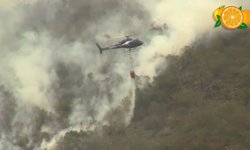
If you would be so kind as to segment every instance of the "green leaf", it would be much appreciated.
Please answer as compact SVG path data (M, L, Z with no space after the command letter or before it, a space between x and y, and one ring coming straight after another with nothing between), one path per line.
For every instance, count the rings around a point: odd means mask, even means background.
M217 18L219 21L221 17L218 15L217 14Z
M215 24L214 28L215 26L215 28L220 26L221 25L221 21L219 19Z
M239 29L247 29L248 27L246 23L242 23L239 27Z
M243 9L241 5L239 8L241 11Z
M223 5L218 8L225 8L225 5Z

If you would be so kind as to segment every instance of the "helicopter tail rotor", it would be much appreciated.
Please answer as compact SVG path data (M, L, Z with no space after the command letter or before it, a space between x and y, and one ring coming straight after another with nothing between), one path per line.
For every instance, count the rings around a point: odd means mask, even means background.
M100 52L101 55L103 53L101 52L105 49L101 48L101 47L97 42L96 45L98 48Z

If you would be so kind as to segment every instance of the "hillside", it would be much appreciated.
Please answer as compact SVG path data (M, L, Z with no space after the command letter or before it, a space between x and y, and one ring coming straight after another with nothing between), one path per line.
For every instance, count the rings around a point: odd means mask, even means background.
M109 127L105 127L102 132L87 133L81 132L82 133L72 132L67 134L58 149L80 149L103 150L188 150L247 150L250 146L250 61L250 34L244 31L232 33L219 34L211 38L203 38L195 42L192 46L186 47L182 56L168 56L166 60L169 66L160 76L156 77L154 83L142 90L138 90L134 117L131 124L127 127L120 125L116 125Z

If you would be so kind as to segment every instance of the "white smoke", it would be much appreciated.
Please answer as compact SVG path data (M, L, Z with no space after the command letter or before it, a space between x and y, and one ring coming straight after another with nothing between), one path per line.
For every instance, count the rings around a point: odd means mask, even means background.
M3 91L10 94L8 98L1 96L1 101L15 100L14 110L6 110L4 106L0 107L2 112L14 114L9 124L10 128L7 132L7 127L3 126L1 135L7 138L1 138L1 148L16 149L16 147L29 148L39 148L42 141L44 133L53 139L50 140L53 143L59 134L77 129L80 124L86 125L93 120L98 123L108 123L109 118L105 119L107 114L110 110L120 106L122 101L127 98L134 102L134 86L128 75L129 68L126 65L127 59L121 57L119 62L110 55L100 57L93 43L80 41L74 41L69 44L60 39L55 39L47 29L39 31L23 26L34 23L22 22L29 16L24 8L32 8L34 4L26 5L22 5L11 3L1 14L1 28L0 32L1 46L1 62L0 83ZM124 123L128 123L132 115L134 105L131 105L126 117L124 117ZM60 7L60 2L56 2L52 4ZM2 114L2 120L6 120L6 115ZM64 113L66 107L69 109L67 114ZM104 21L103 26L108 23ZM47 20L51 17L45 17ZM48 145L52 145L49 141ZM41 18L34 18L38 20Z
M2 0L0 4L0 45L1 51L0 70L0 89L4 94L0 94L0 124L1 130L0 149L37 149L47 147L55 148L57 142L69 131L87 130L89 124L93 127L118 122L128 124L133 115L135 100L135 84L129 77L130 65L126 54L118 52L108 53L100 56L94 44L95 40L104 40L103 35L107 33L111 36L121 34L137 33L146 43L134 57L137 75L145 75L151 77L157 76L165 66L164 62L165 56L170 54L180 55L183 47L192 43L195 39L211 30L211 32L218 32L213 27L214 22L211 16L214 9L223 4L219 2L191 0L184 2L179 0L175 1L166 0L156 1L137 0L132 3L109 0L102 2L96 0L90 1L83 1L67 2L62 0L52 1L10 1ZM159 34L153 34L149 29L152 22L160 25L167 23L169 30L164 30ZM122 118L111 112L117 109L121 111ZM127 3L129 7L124 7Z
M50 44L49 43L46 38L42 37L38 37L33 33L25 33L24 37L20 42L22 43L22 47L16 51L10 54L5 58L9 68L11 68L13 72L12 76L15 78L15 82L11 81L11 83L5 80L5 85L11 86L10 88L15 92L14 95L19 100L20 104L29 105L33 105L50 112L54 110L52 110L51 102L53 102L53 96L52 83L56 80L56 76L52 67L51 69L52 63L52 57L51 57L53 49L46 46ZM6 72L8 75L12 75L10 73ZM4 76L3 77L7 76L7 74Z
M177 0L163 0L157 1L150 0L146 2L143 0L138 0L150 13L157 22L162 23L166 22L171 30L169 34L151 37L151 42L145 47L140 52L138 56L138 65L136 69L139 75L157 76L160 73L156 70L162 67L165 57L162 56L173 55L180 55L182 51L181 50L186 46L188 46L201 36L211 36L211 34L225 30L222 27L214 30L214 25L215 23L212 17L213 11L217 8L223 5L230 5L239 6L243 5L245 9L250 9L250 4L246 2L238 1L231 1L227 0L223 1L216 1L204 0L206 1L192 0L185 1Z

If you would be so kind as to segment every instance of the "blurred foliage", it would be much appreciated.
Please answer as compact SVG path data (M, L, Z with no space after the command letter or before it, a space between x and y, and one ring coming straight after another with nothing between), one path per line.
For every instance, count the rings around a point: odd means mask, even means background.
M182 56L168 56L166 60L169 66L160 76L156 77L154 83L141 90L137 89L137 98L134 118L128 127L118 126L103 127L103 134L98 134L94 132L89 135L82 133L70 133L74 135L66 135L63 141L65 147L61 147L58 149L101 150L165 150L248 150L250 147L250 88L250 51L249 34L240 31L232 34L229 33L219 34L214 39L206 38L196 42L191 47L186 47Z

